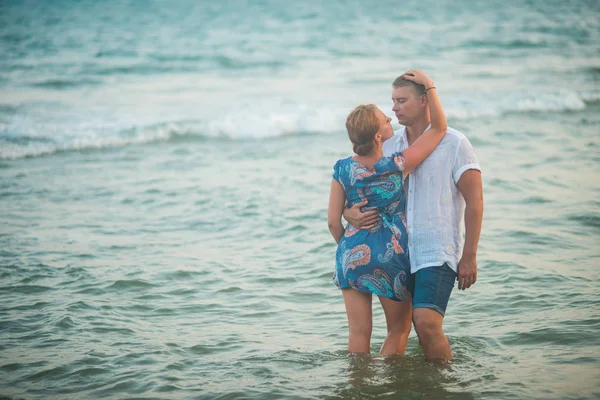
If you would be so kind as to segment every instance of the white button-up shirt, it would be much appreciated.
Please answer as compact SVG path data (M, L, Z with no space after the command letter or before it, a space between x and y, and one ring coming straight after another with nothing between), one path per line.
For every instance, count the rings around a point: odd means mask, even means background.
M458 188L457 184L462 174L469 169L481 170L474 151L468 139L461 133L449 127L447 133L432 154L409 174L406 182L408 186L407 211L408 238L409 254L412 274L425 267L440 266L446 263L456 271L461 257L464 243L464 223L465 201ZM405 150L408 146L405 128L403 128L383 144L384 155L388 156L395 152Z

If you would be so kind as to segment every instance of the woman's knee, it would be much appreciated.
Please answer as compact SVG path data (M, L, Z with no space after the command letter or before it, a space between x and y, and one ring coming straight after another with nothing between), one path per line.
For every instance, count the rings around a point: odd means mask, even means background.
M402 321L396 322L395 324L389 325L387 326L387 330L388 334L400 335L404 335L408 336L410 333L412 326L412 322L409 317L409 319Z
M366 338L370 338L370 337L372 333L372 324L369 324L365 323L363 324L354 324L349 327L349 331L351 335L356 336L358 336Z

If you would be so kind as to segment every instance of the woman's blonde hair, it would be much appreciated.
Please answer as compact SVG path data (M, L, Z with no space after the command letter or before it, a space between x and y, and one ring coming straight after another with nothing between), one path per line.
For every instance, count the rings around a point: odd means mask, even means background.
M364 156L368 155L374 149L374 138L380 127L380 122L378 119L376 114L377 106L373 104L367 104L365 105L360 105L350 112L346 120L346 126L349 138L353 145L353 150L357 155Z

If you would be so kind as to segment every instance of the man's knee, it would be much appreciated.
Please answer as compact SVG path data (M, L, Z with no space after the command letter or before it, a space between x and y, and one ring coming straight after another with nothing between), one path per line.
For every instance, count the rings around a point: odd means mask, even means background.
M426 341L430 338L433 338L440 335L443 335L442 326L443 317L435 311L430 309L415 309L413 315L413 322L416 331L419 337L420 341Z

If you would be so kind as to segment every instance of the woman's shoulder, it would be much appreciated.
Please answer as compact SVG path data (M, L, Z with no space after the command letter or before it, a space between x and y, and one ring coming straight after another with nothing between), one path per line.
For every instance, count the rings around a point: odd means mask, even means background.
M352 156L347 156L349 157L342 158L337 160L335 164L338 165L336 164L346 163L350 161L352 161Z
M347 167L352 160L351 156L345 158L337 160L333 167L333 178L336 180L340 181L344 175L346 175L347 174L343 173L349 169Z
M337 168L343 167L353 162L352 157L353 156L348 156L348 157L340 159L338 159L334 165L334 169L339 169Z

